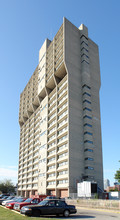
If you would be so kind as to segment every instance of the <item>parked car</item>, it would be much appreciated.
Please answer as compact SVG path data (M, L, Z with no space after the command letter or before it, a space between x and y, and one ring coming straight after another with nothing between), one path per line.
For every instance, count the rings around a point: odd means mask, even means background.
M0 194L0 199L5 196L10 196L10 194L8 193L3 193L5 194Z
M13 196L11 196L9 197L1 203L3 204L1 205L5 206L7 202L9 202L13 200L14 199L16 198Z
M55 215L59 216L60 214L64 216L64 217L68 217L71 214L73 214L77 212L77 211L74 205L66 205L68 204L64 201L57 199L52 199L46 200L46 199L44 200L37 205L31 205L22 207L20 212L22 213L20 214L23 214L31 216L49 215Z
M13 208L16 203L20 203L25 201L27 199L25 198L17 198L16 201L12 201L7 203L6 206L6 208L13 209Z
M53 196L48 196L44 199L59 199L59 197Z
M23 202L17 203L14 204L14 210L19 211L20 211L20 210L23 206L30 205L35 205L39 203L40 203L40 201L44 200L40 198L29 198Z
M2 202L8 198L8 196L4 196L4 198L3 196L1 200L0 198L0 204L1 206Z

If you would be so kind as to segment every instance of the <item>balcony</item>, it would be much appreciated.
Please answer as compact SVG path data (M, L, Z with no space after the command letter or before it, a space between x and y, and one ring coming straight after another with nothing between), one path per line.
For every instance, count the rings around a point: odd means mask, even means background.
M66 135L58 139L58 145L64 142L68 139L68 135Z
M65 119L66 116L67 118L68 114L68 110L66 110L66 111L59 115L58 118L58 123L60 124L61 121Z
M64 175L59 175L57 176L57 180L68 179L68 174L62 174Z
M54 165L50 166L48 166L47 173L49 173L47 174L52 173L56 171L56 166Z
M67 94L67 90L65 94L66 94L66 95L62 97L63 98L59 100L58 103L58 109L62 103L63 106L65 102L67 102L68 95Z
M48 149L46 150L50 151L56 147L56 141L51 142L53 143L48 144Z
M55 93L52 94L49 98L49 102L51 102L53 98L56 99L56 90Z
M51 114L52 113L56 111L56 106L53 106L49 111L49 117Z
M68 169L68 163L63 163L63 164L59 166L59 163L58 166L57 171L61 171L67 169Z
M50 130L48 130L48 137L53 136L51 135L56 133L56 127L54 127Z
M68 119L66 117L63 121L58 124L58 130L63 129L61 128L66 127L67 122L68 124Z
M52 106L56 103L56 99L53 99L52 102L49 103L49 111L51 107Z
M67 126L58 131L58 138L59 138L64 134L65 136L68 132L68 127Z
M48 129L50 129L51 127L51 130L54 125L55 127L56 122L56 118L55 120L48 124Z
M54 134L48 138L48 143L52 142L55 138L56 140L56 134Z
M52 157L56 154L56 150L55 149L53 150L48 152L48 156L47 157L48 159Z

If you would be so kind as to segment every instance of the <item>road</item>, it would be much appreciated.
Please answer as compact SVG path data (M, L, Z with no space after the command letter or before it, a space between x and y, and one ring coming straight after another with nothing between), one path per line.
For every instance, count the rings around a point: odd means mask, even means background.
M95 220L93 219L98 220L112 220L117 219L115 220L120 220L120 212L115 211L103 210L97 211L99 210L91 209L87 209L77 208L77 213L76 215L72 215L67 219L71 220L70 219L74 220L72 219L79 220L77 219L82 220L82 219L87 220L91 220L89 219L93 220L91 219Z

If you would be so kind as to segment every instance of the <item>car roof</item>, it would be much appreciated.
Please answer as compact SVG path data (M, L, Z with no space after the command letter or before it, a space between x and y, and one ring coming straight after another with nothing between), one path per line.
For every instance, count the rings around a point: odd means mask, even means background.
M48 199L50 198L46 199L48 198L44 199L44 200L53 201L65 201L61 199L55 199L57 198L53 199Z

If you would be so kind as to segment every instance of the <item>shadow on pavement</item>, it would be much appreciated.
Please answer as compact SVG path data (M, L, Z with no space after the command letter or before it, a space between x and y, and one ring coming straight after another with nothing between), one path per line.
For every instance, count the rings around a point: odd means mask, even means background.
M48 216L40 216L43 218L53 218L54 219L55 218L65 220L66 220L70 219L68 220L73 219L90 219L95 218L95 216L85 215L75 215L71 216L67 218L60 216L62 217Z
M62 217L59 219L90 219L95 218L95 216L85 215L74 215L76 216L71 216L68 218L62 218Z

